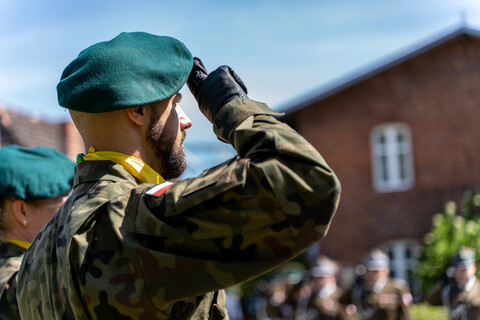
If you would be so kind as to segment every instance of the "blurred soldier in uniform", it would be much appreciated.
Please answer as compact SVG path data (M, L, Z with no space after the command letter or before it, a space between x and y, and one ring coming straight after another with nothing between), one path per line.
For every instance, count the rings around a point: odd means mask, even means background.
M17 285L17 274L24 254L28 247L40 230L53 216L66 199L66 195L72 186L75 164L61 153L53 149L44 147L26 148L15 145L10 145L0 148L0 319L19 319L16 295Z
M66 68L57 87L59 105L68 108L89 153L78 157L73 192L61 210L42 232L26 253L19 276L19 303L21 316L27 319L227 319L223 289L258 276L298 255L325 235L337 206L339 195L339 182L319 153L296 132L274 118L279 115L264 104L248 99L246 86L229 66L222 66L209 74L199 59L194 59L184 44L173 38L136 32L120 34L112 40L98 43L84 50ZM182 95L178 92L188 80L189 88L219 139L232 145L238 156L204 172L200 176L173 183L167 180L178 178L186 167L183 145L187 130L192 124L179 105Z
M462 247L453 258L451 267L447 269L444 281L438 283L426 297L427 302L433 305L444 305L447 309L449 319L454 320L475 320L480 319L480 283L476 277L475 251L472 248Z
M313 293L309 298L304 309L304 317L301 319L312 320L340 320L347 319L343 306L338 301L342 294L342 289L337 286L337 280L338 266L334 261L325 256L320 256L310 271L311 278L313 289Z
M413 300L408 284L402 280L389 278L389 259L385 253L379 249L375 248L365 257L364 262L365 272L363 276L358 279L351 289L345 292L340 300L342 304L346 305L346 311L348 315L352 315L356 314L361 320L381 320L410 319L409 307Z
M287 308L283 307L287 297L286 284L286 278L278 277L271 280L265 284L263 295L259 300L257 304L256 317L261 320L280 320L289 317L291 320L293 315L290 306L287 306Z
M295 270L289 270L285 273L281 273L267 284L262 299L258 303L256 315L258 319L279 320L292 320L297 319L297 309L299 305L299 301L304 297L309 295L309 288L304 279L304 272L300 269Z

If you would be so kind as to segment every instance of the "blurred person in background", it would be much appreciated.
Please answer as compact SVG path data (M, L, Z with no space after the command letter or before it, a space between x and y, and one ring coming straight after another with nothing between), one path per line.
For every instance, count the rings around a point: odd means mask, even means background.
M342 295L343 292L341 288L337 286L337 276L339 269L337 263L331 259L325 256L319 256L310 270L311 282L313 292L307 300L305 305L300 309L304 310L302 319L311 320L343 320L347 318L344 308L338 301Z
M413 300L409 286L404 280L389 278L390 266L390 261L387 255L379 249L375 248L365 257L363 265L365 271L363 275L360 275L354 285L341 296L340 302L346 306L346 313L351 316L354 315L363 320L407 320L411 319L409 308Z
M286 279L281 277L277 277L264 284L263 296L259 300L257 306L256 315L258 319L265 320L277 320L282 319L286 317L292 317L292 311L290 307L282 307L285 302L287 298L286 283Z
M14 144L0 148L0 319L19 319L18 308L16 296L17 280L17 275L23 255L40 230L54 215L60 206L64 203L67 194L72 187L75 164L58 151L45 147L25 148Z
M447 268L443 281L439 282L426 297L426 301L434 306L442 305L446 307L448 314L450 320L476 320L480 319L480 282L476 276L475 252L472 248L466 247L461 247L452 260L451 266Z
M260 285L263 287L263 295L258 301L256 313L256 318L260 320L292 320L297 319L299 315L298 310L302 300L309 296L310 292L310 287L304 279L304 275L302 270L291 270L286 273L279 273L274 278L267 282Z

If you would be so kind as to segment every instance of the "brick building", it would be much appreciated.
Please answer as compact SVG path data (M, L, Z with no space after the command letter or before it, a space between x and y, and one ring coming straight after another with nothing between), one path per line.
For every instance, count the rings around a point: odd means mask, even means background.
M78 153L83 152L84 148L82 139L73 122L69 121L58 123L48 122L38 118L33 118L27 115L7 109L6 107L0 105L0 147L6 145L15 144L27 147L44 146L56 149L68 156L71 160L75 160Z
M286 120L319 150L338 175L342 183L342 197L339 209L327 236L321 243L321 252L340 260L348 274L353 275L353 268L372 247L379 246L391 255L393 276L408 279L416 260L415 255L423 241L424 236L431 228L431 219L434 214L442 211L446 200L460 201L464 191L480 185L480 32L467 28L460 28L422 45L406 54L335 84L312 93L285 107Z

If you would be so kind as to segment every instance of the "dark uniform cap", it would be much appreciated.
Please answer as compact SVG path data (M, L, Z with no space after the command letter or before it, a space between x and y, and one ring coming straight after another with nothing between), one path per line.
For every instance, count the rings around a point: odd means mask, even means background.
M466 247L462 247L453 258L452 265L456 268L466 268L475 263L475 252L472 248Z
M52 198L62 195L71 189L73 181L75 163L71 161L64 155L58 151L47 147L35 147L30 149L15 145L11 145L0 148L0 195L9 198L17 198L25 200Z
M334 275L338 272L338 268L335 262L327 257L325 256L320 256L316 261L315 265L311 268L310 273L312 277L325 277Z
M193 56L183 43L171 37L159 36L141 32L127 33L123 32L112 40L95 44L82 51L65 69L57 86L57 93L59 105L69 109L90 113L99 113L154 103L169 98L178 92L186 82L193 66Z
M384 269L389 268L389 261L390 263L388 256L381 250L377 248L375 248L365 257L364 262L365 268L368 270L380 270Z

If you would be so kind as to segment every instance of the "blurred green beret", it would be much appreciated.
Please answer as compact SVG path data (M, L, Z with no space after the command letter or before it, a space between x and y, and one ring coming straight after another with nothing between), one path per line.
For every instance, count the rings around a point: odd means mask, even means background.
M462 268L466 268L475 263L475 250L469 247L461 247L454 257L452 263L453 266L460 269Z
M336 263L331 259L325 256L321 256L316 259L316 260L310 271L311 276L314 277L324 277L336 275L338 271L338 267Z
M98 113L145 105L167 99L177 93L185 84L193 66L193 56L183 43L171 37L159 36L141 32L127 33L123 32L111 40L95 44L82 51L65 69L57 86L57 93L59 105L69 109L90 113Z
M387 255L381 250L377 248L373 248L370 252L364 259L364 264L367 270L380 270L389 268L390 261Z
M25 148L17 145L11 145L0 148L0 195L9 198L17 198L25 200L52 198L59 196L69 191L72 187L75 163L71 161L64 155L58 151L50 148L44 147Z

